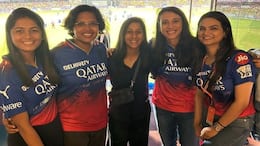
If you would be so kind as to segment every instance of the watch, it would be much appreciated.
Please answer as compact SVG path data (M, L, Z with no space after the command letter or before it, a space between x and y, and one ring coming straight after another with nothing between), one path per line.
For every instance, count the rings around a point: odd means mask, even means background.
M219 132L225 128L222 126L217 122L215 122L213 126L214 130L218 132Z

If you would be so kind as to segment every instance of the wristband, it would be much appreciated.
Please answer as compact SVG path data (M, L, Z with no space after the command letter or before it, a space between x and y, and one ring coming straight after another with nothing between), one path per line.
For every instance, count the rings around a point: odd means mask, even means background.
M218 121L215 123L217 123L224 128L227 127L225 126Z

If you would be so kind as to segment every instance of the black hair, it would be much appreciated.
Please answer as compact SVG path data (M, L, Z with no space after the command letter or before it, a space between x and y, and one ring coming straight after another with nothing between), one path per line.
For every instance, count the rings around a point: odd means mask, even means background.
M198 72L201 62L202 54L204 53L201 49L197 39L191 34L188 21L184 13L179 8L175 7L164 7L166 8L162 8L157 17L156 30L156 35L154 39L152 41L152 51L154 68L160 67L162 66L165 59L165 54L169 45L165 37L161 32L160 27L160 23L161 15L166 12L171 12L176 14L181 17L182 25L182 30L180 34L180 38L178 43L175 48L175 55L179 66L190 66L192 69L193 77Z
M116 55L117 60L122 62L123 61L125 57L127 52L127 48L125 40L125 36L127 32L127 30L130 24L135 23L136 23L140 24L142 32L143 32L144 38L140 46L140 52L142 59L142 65L143 67L148 66L149 62L150 48L147 41L146 28L144 23L142 19L138 17L130 17L123 23L120 30L118 39L115 52L115 57Z
M103 31L105 27L105 23L101 13L100 13L99 9L95 8L97 7L86 5L80 5L76 7L71 10L66 18L64 23L64 27L68 30L69 35L74 36L73 29L74 26L76 22L76 20L79 14L83 12L89 12L94 14L96 18L98 23L99 23L99 31L101 32Z
M220 44L216 54L215 65L215 70L210 80L209 81L208 89L211 91L213 90L213 87L220 76L224 75L226 68L227 59L231 56L232 52L236 49L233 38L231 24L229 20L225 15L224 13L217 11L211 11L206 13L202 16L201 17L198 23L198 28L199 30L199 26L202 20L206 18L211 18L215 19L221 23L221 26L225 34L225 35Z
M49 50L49 47L46 33L44 27L44 22L42 18L36 13L32 11L29 9L21 7L14 10L8 17L6 23L6 39L8 50L9 52L8 57L18 73L24 85L29 86L33 85L33 82L29 73L25 65L23 56L22 55L19 50L14 44L11 37L11 30L14 26L15 25L17 20L23 18L28 18L34 21L36 24L40 29L42 33L42 41L41 43L35 51L35 55L37 63L42 65L45 73L47 74L49 79L52 84L58 84L59 82L59 77L54 66Z

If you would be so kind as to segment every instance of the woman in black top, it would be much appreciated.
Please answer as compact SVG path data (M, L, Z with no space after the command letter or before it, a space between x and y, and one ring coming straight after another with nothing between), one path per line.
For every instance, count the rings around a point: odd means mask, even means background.
M133 88L135 100L131 102L126 104L120 105L114 105L113 103L116 99L111 98L109 113L109 126L111 134L111 138L112 146L126 146L128 142L132 146L144 146L148 145L149 126L150 118L150 104L148 98L148 76L150 69L149 58L150 50L147 42L145 25L141 19L136 17L133 17L126 20L123 24L120 31L119 37L115 51L109 59L109 70L110 78L113 88L112 90L126 88L130 86L130 83L134 73L137 65L138 59L142 59L140 66Z

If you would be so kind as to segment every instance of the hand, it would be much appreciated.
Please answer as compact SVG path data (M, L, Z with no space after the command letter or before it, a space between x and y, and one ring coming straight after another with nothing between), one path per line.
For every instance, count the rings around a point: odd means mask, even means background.
M115 48L109 48L107 51L107 53L108 57L112 56L113 52L114 54Z
M200 134L200 138L203 139L209 139L213 137L219 133L212 127L206 127L202 129Z
M101 42L97 39L96 38L93 42L94 47L95 46L101 44L99 43L103 43Z
M253 61L254 63L257 68L260 68L260 58L254 58Z
M247 138L249 145L247 146L259 146L260 145L260 141L258 141L250 137Z
M3 121L3 125L4 125L7 132L7 133L11 134L16 133L19 131L18 129L12 121L11 118L5 119L4 117Z

